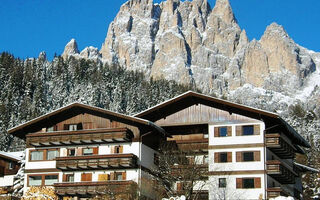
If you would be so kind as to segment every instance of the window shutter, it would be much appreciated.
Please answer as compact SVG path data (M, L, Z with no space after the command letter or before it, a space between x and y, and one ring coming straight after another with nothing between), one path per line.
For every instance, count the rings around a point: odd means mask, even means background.
M63 180L61 181L66 182L67 182L67 175L65 174L63 174Z
M109 178L109 174L99 174L98 177L98 181L108 181Z
M232 128L233 127L229 126L227 128L227 134L228 136L232 136Z
M241 136L242 134L242 126L236 126L236 136Z
M112 172L110 174L110 180L115 180L115 174L116 173Z
M260 135L260 125L254 125L254 135Z
M242 188L242 178L236 178L236 188Z
M69 125L68 124L64 124L64 130L69 130Z
M180 182L178 183L177 184L177 191L181 191L182 189L182 183Z
M119 153L123 153L123 146L119 146Z
M87 173L86 177L87 181L92 181L92 173Z
M53 128L54 131L57 131L58 129L57 125L54 125Z
M86 175L87 174L83 173L81 175L81 181L86 181Z
M242 162L242 152L236 152L236 162Z
M227 152L227 162L232 162L232 152Z
M111 146L111 154L115 153L115 146Z
M214 161L215 163L219 163L219 153L215 152L214 155Z
M62 156L63 157L67 156L67 154L68 150L64 148L65 149L62 149L61 157Z
M82 147L78 147L80 148L77 148L76 152L77 150L77 156L81 156L82 154Z
M255 151L254 154L254 161L260 161L260 151Z
M257 188L261 188L261 179L259 176L258 178L254 178L254 187Z
M126 180L126 172L122 172L122 180Z
M214 127L214 137L219 137L219 128L218 127Z
M93 147L93 155L97 155L98 153L98 147Z

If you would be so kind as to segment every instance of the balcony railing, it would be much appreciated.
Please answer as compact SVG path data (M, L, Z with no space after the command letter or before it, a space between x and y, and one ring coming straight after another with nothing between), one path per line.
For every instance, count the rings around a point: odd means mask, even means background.
M137 156L133 154L110 154L108 155L100 155L80 156L58 157L56 159L56 168L63 170L78 170L97 169L101 169L132 168L136 168L137 166Z
M106 129L83 130L73 131L59 131L55 132L35 133L28 134L26 140L27 147L55 146L63 145L82 144L92 144L107 143L118 142L131 141L133 137L133 133L129 129L125 128L110 128Z
M93 195L111 194L124 192L125 193L135 192L134 191L136 184L134 181L101 181L97 182L81 182L55 183L54 185L56 193L61 196Z
M276 133L271 133L273 134L266 134L265 136L266 138L265 143L266 141L266 146L273 152L279 156L281 158L294 158L295 153L294 152L294 148L290 145L282 138L280 134Z
M281 161L277 160L270 160L266 162L267 166L267 174L269 175L275 179L279 182L283 184L291 184L295 183L295 178L297 175L297 173L293 171L290 167L282 163Z
M284 191L282 188L278 187L273 187L275 188L267 188L267 197L268 199L273 198L275 198L279 196L287 196L289 195L285 192Z

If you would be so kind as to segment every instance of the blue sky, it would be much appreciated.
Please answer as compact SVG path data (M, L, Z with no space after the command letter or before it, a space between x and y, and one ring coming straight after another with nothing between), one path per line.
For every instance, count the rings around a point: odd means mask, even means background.
M65 44L72 38L76 39L80 50L87 46L94 46L100 49L106 35L109 23L114 19L120 7L127 0L22 0L1 0L0 5L0 52L7 51L20 58L37 57L41 51L46 51L48 58L52 59L54 53L62 54ZM320 0L230 0L235 15L241 28L245 29L250 40L254 38L259 39L263 33L267 25L273 22L283 25L286 30L293 39L299 44L312 50L320 52L320 11ZM214 6L216 0L208 0L211 6ZM160 0L154 0L154 2L160 2Z

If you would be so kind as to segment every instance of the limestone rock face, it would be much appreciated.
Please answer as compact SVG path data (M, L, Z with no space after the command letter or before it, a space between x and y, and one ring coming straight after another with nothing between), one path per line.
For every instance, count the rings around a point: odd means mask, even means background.
M109 26L107 35L99 53L96 48L88 47L79 54L75 40L71 40L67 45L63 54L64 58L71 54L83 58L96 58L108 63L116 63L130 70L136 70L144 72L147 76L156 79L163 78L177 81L184 84L192 84L208 93L212 92L224 95L243 87L250 88L248 84L252 86L283 93L291 93L297 90L305 88L319 72L320 56L298 45L291 39L282 26L274 23L267 27L261 39L249 41L246 32L240 28L228 0L217 0L215 5L212 9L207 0L196 0L190 1L170 0L164 1L159 4L154 4L152 0L130 0L121 6L120 11Z
M67 59L69 55L76 54L80 53L79 52L77 43L75 39L71 39L69 43L66 45L63 53L62 56L65 59Z

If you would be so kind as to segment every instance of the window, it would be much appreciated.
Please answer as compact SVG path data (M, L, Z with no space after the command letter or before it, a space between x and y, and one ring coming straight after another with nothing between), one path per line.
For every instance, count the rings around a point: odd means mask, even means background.
M122 173L116 173L115 176L115 180L123 180Z
M29 161L43 161L52 160L59 156L59 149L43 149L39 150L30 150L29 155Z
M55 125L56 126L47 127L46 130L48 132L52 132L57 131L57 126Z
M40 174L38 175L28 175L28 180L27 178L28 184L28 186L38 186L53 185L53 184L58 182L58 174Z
M254 161L254 153L252 152L243 152L243 161Z
M58 182L58 175L46 175L45 178L45 185L53 185L53 184Z
M33 161L39 161L44 160L44 151L42 150L34 150L36 151L31 151L30 154L30 160Z
M219 188L225 188L226 186L226 178L219 178Z
M112 154L113 153L123 153L123 146L119 145L120 146L114 146Z
M92 181L92 173L82 173L81 176L81 181Z
M69 127L69 131L73 131L77 130L77 124L70 124Z
M254 182L254 178L244 178L243 181L243 188L255 188Z
M251 125L247 126L243 126L242 129L242 135L254 135L254 127Z
M39 176L29 176L29 186L41 186L42 184L42 176L41 175Z
M219 129L219 137L226 137L227 135L227 127L219 127L218 131Z
M227 162L227 154L225 151L224 153L220 153L219 156L219 162L223 163L221 162Z
M222 127L215 127L214 130L214 137L224 137L231 136L232 134L232 127L230 126L224 126Z
M77 123L79 124L64 124L64 130L74 131L78 130L82 130L83 128L82 123Z
M214 155L214 161L215 163L219 163L232 162L232 152L215 152Z
M209 159L208 155L204 155L204 159L203 157L204 161L204 164L208 164L209 163Z
M255 188L261 188L261 178L259 177L255 177L257 178L236 178L236 188L242 188L246 189Z
M65 177L66 177L65 180L67 182L74 182L74 174L66 174Z
M67 156L75 156L76 150L74 149L68 149L67 152Z
M260 161L260 151L249 151L247 152L236 152L236 162L243 162L256 161Z
M93 148L84 148L83 151L83 155L93 155Z
M54 149L55 150L47 150L47 160L53 160L57 157L59 156L59 151Z
M14 162L10 162L9 164L9 168L10 170L14 169L16 165L15 164Z

